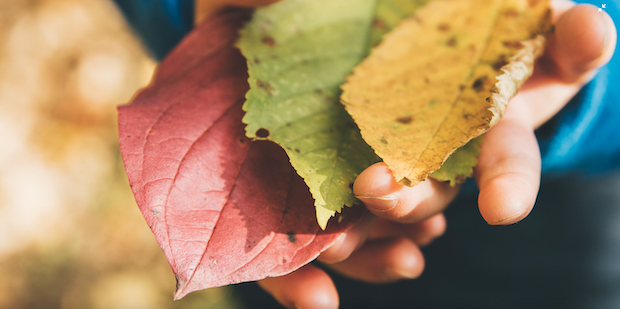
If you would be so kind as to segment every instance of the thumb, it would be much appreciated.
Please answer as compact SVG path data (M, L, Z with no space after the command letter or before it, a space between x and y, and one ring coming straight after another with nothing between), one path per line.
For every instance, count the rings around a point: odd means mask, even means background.
M543 124L559 111L583 86L593 78L599 67L607 63L611 58L615 49L617 38L616 29L612 20L607 13L592 5L565 5L571 2L562 0L554 2L554 9L557 16L554 33L548 37L545 54L537 62L532 76L523 86L516 97L511 101L511 105L527 105L531 113L530 118L536 128Z
M595 6L588 4L575 6L560 16L555 25L555 31L549 38L545 59L539 62L547 66L552 65L552 68L547 67L561 80L567 83L585 83L593 77L594 69L603 65L611 59L616 45L616 29L610 16L604 11Z

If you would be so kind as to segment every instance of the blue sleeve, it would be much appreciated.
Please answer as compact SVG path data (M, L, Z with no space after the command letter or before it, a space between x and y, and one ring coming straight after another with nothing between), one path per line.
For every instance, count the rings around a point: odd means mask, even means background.
M194 0L114 0L130 24L140 37L151 53L158 60L163 59L167 53L193 28L193 22Z
M549 174L560 174L565 172L578 170L589 173L598 173L620 167L620 61L616 47L616 54L612 59L609 64L601 68L594 80L584 87L580 92L566 107L538 132L543 160L543 172ZM606 6L605 10L618 25L620 0L605 0ZM589 1L579 1L577 2L590 3L602 8L601 2Z

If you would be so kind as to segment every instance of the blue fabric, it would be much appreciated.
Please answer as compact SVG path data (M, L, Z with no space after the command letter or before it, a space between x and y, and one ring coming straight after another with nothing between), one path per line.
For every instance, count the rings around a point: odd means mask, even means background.
M155 59L160 60L164 58L167 54L193 27L193 22L194 0L114 0L138 35L139 35Z

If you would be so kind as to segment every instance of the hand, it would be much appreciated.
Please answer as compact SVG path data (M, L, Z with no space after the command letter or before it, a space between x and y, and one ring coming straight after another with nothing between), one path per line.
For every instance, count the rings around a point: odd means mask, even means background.
M527 216L533 207L539 189L541 169L541 160L538 145L533 131L557 113L594 75L597 68L610 60L616 43L616 29L610 17L592 5L578 5L566 0L552 0L556 30L549 38L545 55L538 61L533 75L511 102L502 120L486 134L475 175L480 191L478 203L481 214L489 224L502 225L515 223ZM459 189L430 179L414 187L405 187L397 184L384 163L378 163L365 170L357 179L353 190L372 214L368 214L333 246L320 255L319 259L337 271L352 278L370 282L386 282L419 276L424 268L424 261L419 248L442 234L446 226L442 212L456 195ZM338 294L332 281L326 273L312 265L307 265L286 276L264 279L258 283L285 306L292 308L338 308ZM272 3L276 0L197 0L197 16L202 16L228 5L251 6Z
M481 215L491 225L505 225L515 223L527 216L533 207L539 189L541 173L541 158L534 130L555 115L594 75L598 68L610 60L616 45L616 29L610 17L591 5L575 5L572 1L553 0L555 33L550 36L545 54L538 62L534 74L511 102L502 120L486 134L475 175L480 191L478 203ZM371 212L379 218L368 216L337 243L318 258L346 276L370 282L384 282L417 277L425 265L419 248L443 233L446 225L442 212L455 196L458 190L444 183L428 180L414 187L405 187L397 184L384 163L378 163L365 170L354 183L354 192ZM292 308L338 308L338 297L336 289L328 275L314 266L308 265L284 277L264 279L259 284L285 306Z

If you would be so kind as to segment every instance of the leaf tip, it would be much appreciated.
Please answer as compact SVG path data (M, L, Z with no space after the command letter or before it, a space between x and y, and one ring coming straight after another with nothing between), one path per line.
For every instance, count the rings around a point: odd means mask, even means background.
M187 283L187 281L177 276L175 276L176 282L176 289L173 298L174 301L179 300L186 296L190 292L186 291Z
M400 183L398 184L404 185L410 187L412 187L414 184L411 180L406 177L404 177L396 182Z
M319 225L322 230L325 230L327 226L329 220L335 215L336 211L328 209L323 207L317 206L316 209L316 213L317 221Z

